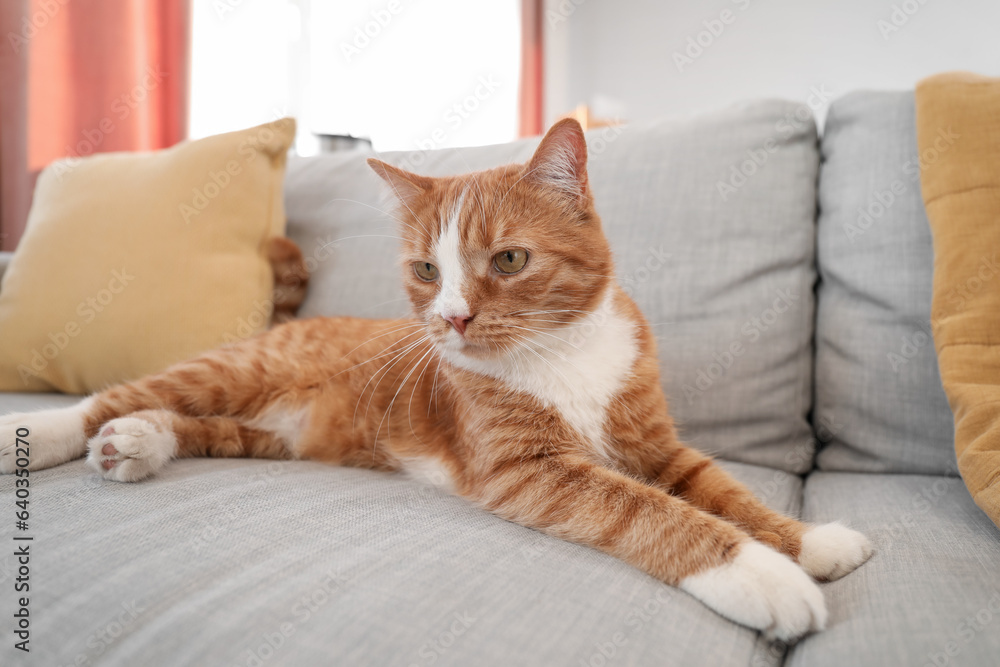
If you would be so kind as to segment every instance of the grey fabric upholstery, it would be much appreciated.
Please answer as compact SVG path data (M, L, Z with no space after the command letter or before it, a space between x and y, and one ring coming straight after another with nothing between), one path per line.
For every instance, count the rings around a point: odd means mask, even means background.
M608 556L511 524L455 498L395 475L302 462L188 459L174 462L152 480L132 485L104 481L79 461L32 474L32 650L29 657L15 652L9 637L0 645L0 665L84 665L121 666L255 665L254 655L266 665L518 665L531 666L574 665L614 652L613 665L662 665L778 664L780 657L755 633L722 619L692 598ZM780 510L796 512L802 492L799 479L784 473L740 464L726 466ZM14 562L11 549L0 556L0 587L10 588ZM0 523L0 540L10 546L13 521ZM13 478L0 477L2 497L12 497Z
M823 162L819 187L818 260L821 282L818 286L814 425L820 438L829 442L818 457L819 467L825 470L944 474L957 475L953 445L953 420L940 379L929 325L933 266L932 239L920 191L913 93L865 93L850 94L835 101L830 108L822 144Z
M0 414L5 414L17 412L26 412L53 408L68 407L82 400L80 396L56 393L18 393L0 392Z
M673 412L686 437L699 448L735 460L802 473L812 467L813 444L809 423L813 316L815 183L818 167L815 127L811 122L789 125L786 119L798 109L794 104L774 101L758 103L690 121L597 131L590 135L590 177L597 205L616 256L617 272L625 288L635 297L658 335L663 373ZM381 209L391 206L378 179L365 164L366 155L351 153L291 161L286 190L289 235L301 245L316 274L302 315L349 314L373 317L407 313L395 266L395 223ZM502 146L379 156L389 162L429 175L460 174L529 158L537 139Z
M999 664L1000 648L1000 532L972 500L960 479L937 476L813 473L805 485L803 513L804 519L819 522L849 517L851 525L871 538L877 552L868 563L843 579L823 586L831 613L827 631L806 638L792 649L787 663L794 667L877 667L885 665L954 665L987 666Z

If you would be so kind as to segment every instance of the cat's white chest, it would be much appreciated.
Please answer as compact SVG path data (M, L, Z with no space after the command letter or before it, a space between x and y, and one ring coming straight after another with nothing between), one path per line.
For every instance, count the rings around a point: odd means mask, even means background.
M555 408L565 420L602 457L608 457L605 425L609 406L625 385L638 355L635 324L615 311L610 294L597 310L579 322L556 333L537 334L533 337L530 350L522 350L509 361L502 363L481 362L473 360L456 360L457 364L471 370L494 377L517 391L531 395L549 407Z

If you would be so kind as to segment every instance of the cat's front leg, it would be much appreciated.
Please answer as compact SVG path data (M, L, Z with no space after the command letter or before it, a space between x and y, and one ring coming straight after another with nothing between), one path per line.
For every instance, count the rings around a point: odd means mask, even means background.
M489 466L481 478L466 485L472 498L500 516L555 536L597 548L693 595L721 615L787 642L824 627L827 614L821 591L805 572L788 557L754 540L733 525L657 488L574 456L554 455L524 459L517 457Z
M746 487L720 468L708 457L694 449L677 444L655 481L670 492L689 500L692 504L738 525L756 539L772 546L793 558L813 577L822 581L835 580L851 572L865 562L874 552L866 536L839 523L811 526L771 510Z
M225 457L287 459L292 458L289 443L272 432L253 428L231 417L193 417L166 410L142 410L106 422L88 443L89 454L86 462L107 479L124 482L136 482L153 475L175 457Z
M9 474L15 471L18 459L28 459L27 468L32 471L49 468L81 457L86 451L86 421L93 399L88 398L73 406L26 413L14 413L0 416L0 473Z

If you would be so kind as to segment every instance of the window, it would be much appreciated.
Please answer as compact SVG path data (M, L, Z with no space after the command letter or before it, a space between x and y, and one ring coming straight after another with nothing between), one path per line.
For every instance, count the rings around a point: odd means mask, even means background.
M377 150L408 150L501 143L517 137L520 42L520 2L513 0L479 3L456 0L382 0L373 2L305 0L217 0L193 5L190 135L194 138L245 127L290 114L299 118L298 153L307 155L319 150L315 133L369 137Z

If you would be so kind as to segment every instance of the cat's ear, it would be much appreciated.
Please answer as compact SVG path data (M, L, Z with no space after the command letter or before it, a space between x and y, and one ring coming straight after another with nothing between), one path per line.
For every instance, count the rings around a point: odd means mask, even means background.
M379 176L388 183L396 195L405 205L409 205L412 201L428 192L433 184L432 179L409 172L374 158L368 158L367 163L375 172Z
M527 167L528 171L526 179L547 187L553 188L572 198L575 203L580 203L589 198L588 176L586 171L587 149L582 128L576 119L566 118L553 125L542 140Z

